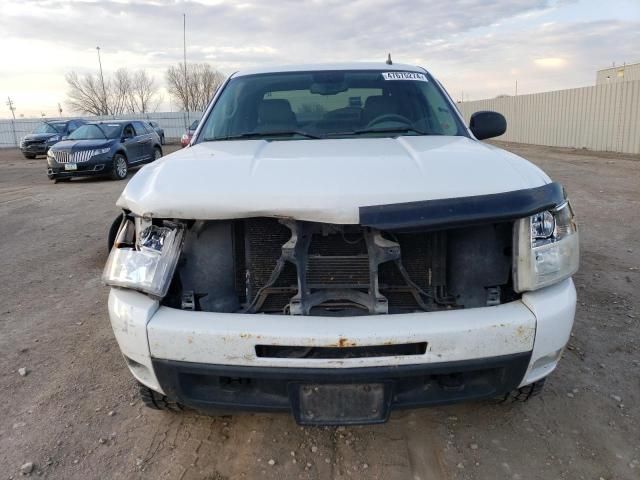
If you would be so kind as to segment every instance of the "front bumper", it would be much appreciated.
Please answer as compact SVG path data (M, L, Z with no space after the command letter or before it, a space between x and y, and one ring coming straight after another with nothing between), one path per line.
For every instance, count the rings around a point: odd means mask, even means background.
M21 144L20 149L23 154L36 155L45 155L52 144L46 143L33 143L29 144Z
M112 288L109 299L109 312L115 335L132 373L139 381L190 406L203 409L220 408L296 410L292 388L299 384L328 383L355 384L375 382L391 386L389 406L395 408L443 403L489 397L538 380L553 371L568 340L573 322L576 297L573 282L569 279L553 286L523 295L521 300L493 307L423 313L350 317L329 317L228 314L177 310L162 306L144 294ZM356 358L287 358L260 355L256 346L341 347L392 345L422 342L428 344L423 354L360 357Z
M531 352L491 358L429 364L341 369L270 367L235 367L154 359L151 364L167 396L201 411L239 410L256 411L279 411L292 412L300 424L340 424L381 423L386 421L391 410L488 398L507 393L517 387L528 367ZM360 410L345 418L322 418L319 411L302 408L304 394L309 395L313 385L323 385L364 388L378 385L382 408Z
M75 164L77 169L75 170L65 170L65 164L58 163L49 157L47 160L48 165L47 172L49 179L103 175L111 173L112 161L106 153L93 157L88 161Z

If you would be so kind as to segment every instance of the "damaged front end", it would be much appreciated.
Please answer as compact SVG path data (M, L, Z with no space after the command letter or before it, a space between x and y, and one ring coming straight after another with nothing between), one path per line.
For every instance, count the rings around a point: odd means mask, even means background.
M221 312L348 316L399 313L492 305L515 298L510 279L512 225L508 223L492 224L446 231L392 232L354 225L339 225L270 218L254 218L225 221L199 221L183 222L156 220L146 227L138 220L141 238L133 239L136 220L126 216L107 268L119 280L113 285L137 289L161 298L164 305L184 310ZM168 274L172 275L166 290L143 287ZM179 242L182 246L178 262L174 251ZM121 272L115 272L113 265L120 265ZM135 273L138 266L144 273Z
M531 212L547 211L546 215L569 225L558 225L558 231L573 234L573 215L558 184L550 184L542 188L481 197L416 203L385 211L385 207L367 207L361 211L363 225L344 225L268 217L216 220L145 219L125 214L105 272L105 282L116 286L137 289L161 299L163 305L177 309L225 313L339 316L373 315L494 306L515 300L523 290L517 285L536 285L522 280L522 271L531 277L540 266L554 279L554 265L549 266L549 259L563 262L563 255L524 254L538 244L530 242ZM555 248L556 242L544 240L544 249ZM530 257L526 271L517 260ZM569 267L563 275L571 274L574 259L568 257ZM562 211L553 209L559 204L567 206ZM535 266L536 257L547 263Z
M360 211L360 225L259 216L226 220L195 220L147 218L124 212L104 274L104 282L115 287L108 298L113 330L132 374L154 394L203 411L225 409L291 411L299 423L311 425L375 423L386 421L392 409L489 398L538 381L555 368L569 335L575 307L575 291L571 281L561 282L577 269L577 231L572 211L561 190L552 187L558 196L519 204L511 193L496 206L496 197L448 201L448 207L429 202ZM442 207L447 211L446 222L434 220Z

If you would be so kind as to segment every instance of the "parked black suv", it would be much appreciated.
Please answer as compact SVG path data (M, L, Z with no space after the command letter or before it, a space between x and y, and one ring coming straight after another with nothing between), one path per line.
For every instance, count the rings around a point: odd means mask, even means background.
M28 159L34 159L38 155L45 155L50 147L70 134L86 122L81 119L71 119L65 120L45 121L38 125L31 134L26 135L20 142L20 148L24 156Z
M157 123L159 122L151 121L146 122L151 126L158 135L160 137L160 141L163 146L165 143L165 134L164 129Z
M75 176L109 175L113 180L121 180L127 177L128 168L156 160L162 156L162 151L158 136L152 128L144 121L109 121L88 123L77 129L64 141L59 142L48 151L47 158L49 179L56 181L69 179Z

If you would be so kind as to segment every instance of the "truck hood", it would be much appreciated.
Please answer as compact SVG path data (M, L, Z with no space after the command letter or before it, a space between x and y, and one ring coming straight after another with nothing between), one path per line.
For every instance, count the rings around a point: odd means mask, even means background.
M257 140L218 141L198 144L165 157L141 169L130 181L117 202L117 206L142 216L189 219L225 219L267 216L337 224L359 224L359 207L489 194L539 187L551 181L540 169L525 160L505 151L466 137L434 136L404 136L396 138L375 138L273 141Z

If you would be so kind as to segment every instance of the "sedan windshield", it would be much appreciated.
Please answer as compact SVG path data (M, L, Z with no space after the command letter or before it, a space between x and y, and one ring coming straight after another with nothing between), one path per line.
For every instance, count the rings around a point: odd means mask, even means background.
M121 128L121 124L86 124L75 130L72 134L68 136L68 139L73 140L107 139L114 139L120 137Z
M317 72L291 72L249 75L230 79L207 118L198 141L232 140L241 139L298 140L318 138L391 137L402 135L465 135L465 131L452 105L435 81L426 73L416 72L359 71L321 71Z
M33 133L38 134L47 133L51 133L53 134L58 133L62 133L64 130L64 123L41 123L34 129Z

